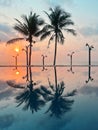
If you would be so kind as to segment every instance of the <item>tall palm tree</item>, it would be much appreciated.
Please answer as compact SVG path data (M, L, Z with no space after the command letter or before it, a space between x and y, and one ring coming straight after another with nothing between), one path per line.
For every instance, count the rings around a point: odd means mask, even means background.
M75 30L67 28L67 26L72 25L74 25L74 22L70 19L71 15L67 12L64 11L64 10L57 6L58 7L53 8L55 9L50 8L51 13L50 14L46 12L44 13L46 13L48 17L50 22L49 25L47 22L46 24L42 30L41 30L39 34L41 34L41 40L45 39L47 36L50 36L49 42L48 45L49 45L51 40L55 40L55 47L54 56L54 60L53 65L57 64L56 63L57 48L57 44L59 41L62 45L64 42L64 36L62 31L64 30L65 31L72 33L74 35L76 35Z
M23 89L23 93L22 91L17 97L16 95L16 99L15 97L17 103L18 103L17 107L18 107L23 104L24 104L23 109L23 110L27 110L29 109L33 112L31 113L36 112L39 110L40 110L40 108L44 106L46 102L42 97L44 96L42 96L40 90L41 92L40 88L34 88L35 85L37 85L34 81L33 83L32 77L31 66L29 69L29 75L30 73L29 79L30 79L27 85L25 86L20 85L22 84L16 84L15 82L11 81L7 81L7 84L12 87L14 88Z
M40 90L39 92L48 103L49 100L50 104L50 105L47 111L46 112L46 113L50 112L50 116L54 116L53 115L59 118L65 113L69 111L70 109L71 111L71 107L74 102L74 100L69 98L73 96L76 94L77 90L74 90L66 94L64 94L65 86L64 82L63 81L59 83L57 83L57 76L56 67L54 67L55 80L55 84L53 86L49 80L49 86L48 88L44 86L40 86Z
M8 41L7 44L13 43L19 40L27 39L26 40L27 42L28 40L30 44L29 55L29 65L31 65L31 59L32 47L32 43L36 43L35 42L33 38L38 31L39 33L40 27L40 26L44 24L44 21L40 18L38 17L40 16L35 13L32 14L32 12L30 12L29 16L23 15L21 16L23 20L23 22L22 22L17 19L15 19L17 23L16 24L14 27L15 31L16 30L24 36L27 38L16 38Z
M32 112L33 114L34 110L36 112L39 110L41 110L39 109L45 105L45 100L42 99L40 93L39 92L40 90L38 88L36 89L33 88L33 85L35 84L31 83L27 86L29 87L26 89L16 97L16 102L18 103L17 107L24 103L25 103L23 109L24 110L28 110L29 108Z
M64 88L65 90L64 82L59 83L56 87L55 85L51 85L51 83L49 83L49 88L47 89L46 87L42 86L41 87L40 93L44 98L45 100L50 102L50 105L47 111L46 112L46 113L50 112L50 116L54 116L53 115L59 118L65 113L69 111L70 109L71 111L71 107L74 102L74 100L72 99L70 99L70 97L75 95L76 94L76 90L74 90L71 92L64 95Z

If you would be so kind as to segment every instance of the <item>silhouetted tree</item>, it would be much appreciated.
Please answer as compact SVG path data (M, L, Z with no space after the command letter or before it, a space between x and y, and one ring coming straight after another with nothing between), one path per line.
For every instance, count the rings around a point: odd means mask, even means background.
M27 86L23 86L19 84L17 84L11 81L7 81L7 84L10 86L14 88L18 88L23 89L23 93L22 91L18 96L16 96L15 100L16 98L16 103L18 103L17 107L18 107L23 104L24 106L23 105L23 110L28 110L29 108L32 112L32 114L35 110L36 111L40 110L41 107L45 105L46 101L43 99L42 98L40 92L40 88L36 88L35 90L34 86L37 84L32 81L30 82L29 83Z
M57 81L57 74L56 67L54 67L55 83L55 85L51 84L51 83L48 78L49 86L47 89L45 86L41 86L40 89L40 93L44 98L47 102L50 102L50 105L47 111L46 110L46 114L48 112L50 112L50 116L56 115L54 116L59 117L60 117L65 113L70 110L72 105L74 101L75 100L73 100L68 97L74 96L76 94L76 90L73 90L72 92L65 94L64 93L65 85L63 81L58 84Z
M32 12L30 12L29 16L23 15L21 16L23 20L23 22L22 22L17 19L15 19L17 23L16 24L14 27L14 29L18 31L20 33L26 37L27 38L16 38L8 41L7 44L13 43L20 40L26 39L26 41L29 41L30 46L29 49L30 47L29 52L29 65L31 65L31 59L32 47L32 43L36 43L35 42L33 38L38 31L39 33L40 27L40 26L44 24L44 21L38 17L40 16L35 13L32 14Z
M46 12L44 13L46 13L48 17L50 22L49 25L47 22L43 29L39 32L39 36L41 33L41 40L45 39L47 36L50 36L49 42L48 45L49 45L51 40L55 39L55 47L54 56L54 60L53 65L57 64L56 63L57 46L57 44L58 42L62 44L64 43L64 36L62 31L64 30L65 31L72 33L74 35L76 35L75 30L67 28L67 26L72 25L74 25L74 22L70 19L71 15L67 12L64 11L64 10L59 7L55 7L54 9L50 8L51 13L50 14Z
M74 90L71 92L64 95L64 91L65 87L64 86L64 82L61 82L61 83L57 85L57 86L56 88L53 84L52 86L49 82L49 87L50 89L45 88L47 87L41 86L42 93L41 93L46 101L50 101L50 105L47 111L46 112L46 113L50 112L50 116L54 116L53 115L59 118L65 113L70 110L72 105L74 102L75 101L71 99L68 97L74 96L76 94L76 90Z
M39 111L41 107L45 105L45 101L41 98L41 96L39 92L39 89L33 89L33 85L35 84L31 83L26 87L29 87L25 90L23 91L25 92L20 93L16 98L16 102L19 104L16 106L19 106L24 103L23 111L24 110L28 110L29 108L32 112L32 114L35 110L37 113L38 109Z

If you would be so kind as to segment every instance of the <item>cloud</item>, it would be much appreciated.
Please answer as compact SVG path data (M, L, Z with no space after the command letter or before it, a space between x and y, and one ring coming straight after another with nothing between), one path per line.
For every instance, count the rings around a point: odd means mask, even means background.
M75 0L46 0L47 4L51 6L54 6L61 5L59 6L64 5L66 4L68 6L73 5L74 1Z
M5 24L1 23L0 24L0 40L5 42L9 40L9 37L14 36L15 36L15 32L13 30L11 26L6 23Z
M68 114L70 115L66 115L62 120L61 118L59 119L51 117L50 116L50 120L48 116L48 119L47 117L43 119L39 122L39 125L35 128L38 129L43 129L43 128L48 130L52 130L56 129L57 130L61 130L66 129L66 125L70 123L73 119L73 114ZM42 124L44 125L41 125Z
M1 81L0 79L0 100L6 99L6 100L10 99L8 98L12 96L16 93L14 93L14 89L10 88L6 83L5 81Z
M0 80L0 91L5 90L3 89L7 88L8 85L4 82L6 81Z
M9 89L8 89L6 90L5 90L1 92L0 93L0 100L4 99L8 100L11 95L12 97L13 91Z
M8 19L7 20L11 18L5 14L0 12L0 17L6 19L4 20Z
M87 86L83 86L79 91L81 93L85 95L89 95L96 94L94 95L98 96L98 86L94 86L86 85Z
M0 0L0 6L4 6L2 7L6 6L10 6L12 2L12 0Z
M6 32L10 32L11 30L11 28L6 24L0 24L0 31Z
M40 51L40 48L38 47L33 47L32 50L35 51Z
M80 33L85 36L93 36L98 35L98 25L94 26L84 27L80 29Z
M6 104L8 105L0 106L0 110L6 109L9 105L10 104Z
M14 124L15 118L13 115L14 114L9 114L7 115L1 115L0 118L0 129L6 129L11 126L12 126L13 122Z

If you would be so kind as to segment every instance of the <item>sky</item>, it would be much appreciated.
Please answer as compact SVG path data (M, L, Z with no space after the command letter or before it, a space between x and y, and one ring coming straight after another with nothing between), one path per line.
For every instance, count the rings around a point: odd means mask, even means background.
M8 64L14 64L14 60L13 56L17 55L16 54L15 49L18 46L20 50L18 58L18 64L25 64L25 52L21 51L28 43L24 42L17 42L16 44L12 45L7 45L6 47L6 42L12 38L21 37L21 36L18 32L13 29L13 27L16 23L15 18L21 20L21 15L26 14L24 15L28 15L31 11L35 12L40 15L40 17L47 21L48 22L47 18L44 12L45 11L49 12L50 7L54 8L56 6L61 6L65 11L70 13L72 21L74 21L75 25L75 26L71 27L76 30L77 36L74 36L70 34L64 33L65 39L64 45L58 44L57 57L57 64L69 64L70 62L70 57L67 56L67 54L71 54L71 52L75 52L73 56L73 64L88 64L88 48L84 45L87 43L94 46L94 48L92 51L92 64L97 64L98 66L98 60L97 56L98 51L98 47L97 43L98 39L98 18L97 14L98 10L98 0L35 0L0 0L0 63L1 65ZM48 37L47 39L42 41L38 41L33 47L32 52L32 64L42 64L42 59L41 54L47 55L47 57L45 60L45 64L53 64L54 48L54 42L51 43L49 49L47 49L48 41Z

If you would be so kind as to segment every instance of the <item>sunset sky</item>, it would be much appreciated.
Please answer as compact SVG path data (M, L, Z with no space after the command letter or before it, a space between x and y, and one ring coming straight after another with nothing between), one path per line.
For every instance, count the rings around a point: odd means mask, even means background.
M0 0L0 65L7 64L14 64L14 60L13 55L14 57L17 53L16 51L15 53L15 48L19 48L18 64L25 64L25 52L22 51L22 48L29 44L25 42L18 42L14 45L7 45L6 47L6 41L11 40L9 39L15 38L21 36L18 32L13 29L13 25L14 26L16 22L14 18L21 20L21 15L26 14L24 15L28 15L31 11L35 12L40 15L40 17L47 21L47 17L44 13L43 11L45 11L49 12L49 7L54 7L58 5L62 7L67 12L71 13L71 18L74 22L75 24L76 25L72 27L76 30L78 36L73 36L70 34L64 33L65 38L65 42L64 45L59 44L58 46L57 57L57 64L69 64L69 57L67 56L68 52L70 54L73 50L75 53L73 56L73 64L87 64L88 62L88 48L84 45L87 43L94 46L94 48L92 51L92 63L94 64L98 64L98 15L98 0ZM32 51L32 64L42 64L42 59L41 55L44 54L48 56L45 60L46 64L53 64L54 48L54 43L52 42L49 49L47 49L48 41L48 37L47 39L42 41L38 41L38 43L34 44Z

